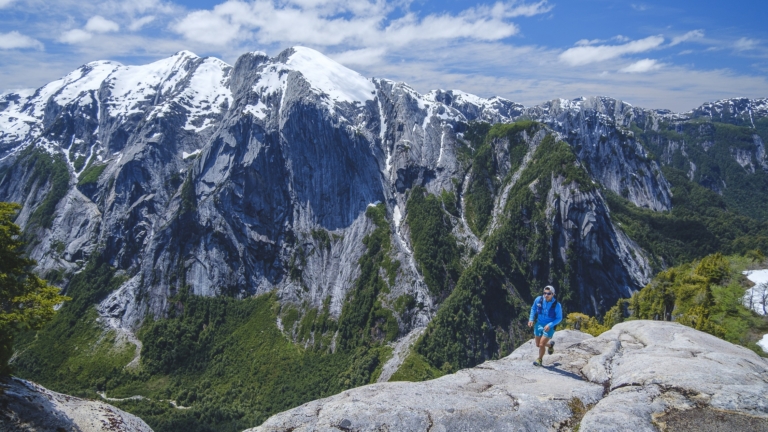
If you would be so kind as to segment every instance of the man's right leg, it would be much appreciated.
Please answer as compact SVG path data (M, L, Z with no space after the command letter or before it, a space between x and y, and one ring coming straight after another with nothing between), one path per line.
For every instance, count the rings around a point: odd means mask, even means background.
M546 349L550 339L545 336L540 337L539 350L539 356L538 358L543 360L543 357Z
M535 345L538 349L539 348L541 344L542 335L542 329L539 328L538 323L537 323L535 324L534 325ZM539 357L534 363L535 366L541 366L541 356L539 356Z

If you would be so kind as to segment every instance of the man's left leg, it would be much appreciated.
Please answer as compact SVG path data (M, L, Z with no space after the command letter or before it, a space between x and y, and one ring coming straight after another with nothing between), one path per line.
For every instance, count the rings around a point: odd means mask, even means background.
M543 327L537 323L534 326L534 332L535 340L534 338L535 346L538 348L542 346ZM532 363L536 366L541 366L541 354L539 354L539 358Z

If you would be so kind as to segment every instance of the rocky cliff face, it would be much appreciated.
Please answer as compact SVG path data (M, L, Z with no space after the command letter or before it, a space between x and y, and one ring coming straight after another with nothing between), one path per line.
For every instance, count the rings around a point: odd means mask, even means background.
M755 121L768 116L768 99L764 98L757 99L739 98L733 98L713 102L705 103L700 107L691 111L689 115L693 118L702 118L717 119L734 124L748 124L755 128Z
M402 331L427 324L437 307L423 280L405 221L408 190L419 184L432 194L458 194L454 233L464 247L465 259L482 248L484 233L473 233L465 221L464 196L477 168L460 156L468 121L508 122L524 118L537 120L546 126L539 136L523 136L530 160L537 142L550 133L567 142L596 183L646 208L667 211L671 205L670 187L657 165L629 128L633 126L653 130L672 114L639 109L609 98L557 100L530 109L500 98L485 99L457 91L434 91L422 96L404 83L367 79L312 50L296 46L273 58L257 52L242 55L233 68L214 58L200 58L187 51L145 66L125 66L110 62L93 62L33 92L0 95L0 200L22 202L25 207L18 219L32 240L30 253L39 262L39 271L62 284L97 253L126 275L127 282L100 304L100 314L115 326L134 329L148 313L159 317L169 309L169 298L184 288L203 296L228 295L245 296L277 289L282 301L319 307L327 298L336 317L359 272L358 261L366 249L362 239L374 229L365 209L381 201L385 206L393 240L392 257L401 263L388 299L410 294L419 306L401 326ZM599 192L584 193L557 179L548 192L548 222L561 255L575 242L586 252L581 274L589 311L599 311L646 283L651 273L641 250L613 225ZM506 163L503 148L493 157L499 183L524 168ZM494 218L500 216L510 182L494 193Z
M532 366L537 350L531 340L507 357L431 381L417 383L395 382L374 384L346 391L338 395L312 402L274 416L252 431L305 431L328 430L368 431L381 430L423 431L436 430L532 431L565 430L594 431L717 430L765 430L768 426L768 405L765 398L768 379L768 362L745 348L736 346L715 337L675 323L643 321L621 323L597 338L575 331L555 332L555 355L545 356L544 367Z
M105 403L83 399L51 391L31 382L13 378L0 382L0 427L5 432L76 432L152 432L151 428L139 418Z
M660 118L656 113L634 107L622 101L603 97L571 100L556 100L527 110L527 116L543 122L560 133L571 146L598 182L608 189L627 198L638 206L649 208L656 211L669 210L671 206L671 194L669 185L655 162L649 160L647 150L635 139L633 134L629 129L633 123L641 128L657 129Z

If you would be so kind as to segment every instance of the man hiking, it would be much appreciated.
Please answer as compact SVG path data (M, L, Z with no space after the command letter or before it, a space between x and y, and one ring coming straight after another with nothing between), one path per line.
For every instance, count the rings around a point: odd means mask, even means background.
M554 351L554 341L551 341L555 331L555 327L562 321L562 308L558 301L554 298L555 294L555 288L549 284L543 291L543 295L536 298L531 309L528 325L530 327L534 327L535 344L539 349L538 359L532 363L536 366L541 366L546 347L550 356Z

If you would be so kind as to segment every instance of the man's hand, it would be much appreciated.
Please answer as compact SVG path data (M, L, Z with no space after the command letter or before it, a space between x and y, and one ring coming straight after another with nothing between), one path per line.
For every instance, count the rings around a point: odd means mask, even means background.
M547 332L549 331L550 327L550 325L548 324L544 327L544 331Z
M528 327L532 327L533 325L533 321L528 321Z

